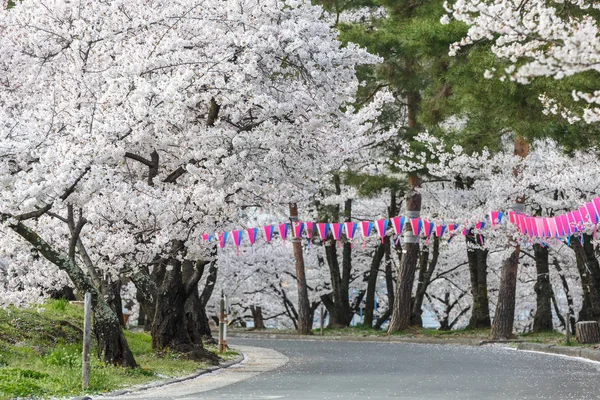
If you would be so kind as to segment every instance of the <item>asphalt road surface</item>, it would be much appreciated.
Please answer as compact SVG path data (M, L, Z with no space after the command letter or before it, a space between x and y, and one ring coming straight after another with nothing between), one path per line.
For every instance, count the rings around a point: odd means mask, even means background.
M474 400L493 399L511 400L516 399L600 399L600 364L544 354L518 351L497 346L474 347L447 345L432 345L393 343L269 340L229 338L230 345L236 344L272 348L289 357L289 362L280 368L225 387L195 395L186 395L180 400L248 400L271 399L322 400L337 399L470 399Z

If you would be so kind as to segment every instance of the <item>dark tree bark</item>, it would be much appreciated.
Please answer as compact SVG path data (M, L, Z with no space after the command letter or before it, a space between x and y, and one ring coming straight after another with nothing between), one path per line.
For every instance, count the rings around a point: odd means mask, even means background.
M414 283L415 274L419 256L419 237L412 234L411 222L405 227L403 253L397 283L393 309L388 331L390 333L405 330L410 325L411 310L411 300ZM415 176L410 177L411 191L407 198L406 207L408 217L417 216L421 208L421 194L416 189L419 185L419 178Z
M375 296L378 273L380 266L385 254L385 244L379 244L374 252L369 271L368 279L363 323L365 326L372 327L373 323Z
M146 315L143 308L140 306L138 314L137 325L139 327L144 327L145 330L146 324Z
M533 323L533 332L553 331L552 312L552 301L553 293L549 275L549 253L548 248L538 244L534 244L534 250L537 278L534 288L536 295L536 310Z
M185 323L186 329L192 343L195 344L201 344L204 337L210 337L210 329L208 326L208 318L205 309L200 301L200 298L197 284L193 287L191 287L191 292L187 298L184 307ZM190 261L185 261L182 263L183 281L186 282L192 278L194 274L194 263ZM201 264L197 267L201 270L200 275L202 276L204 272L204 265Z
M374 326L374 329L379 330L386 321L391 317L395 294L394 283L396 280L394 276L394 272L392 256L392 239L387 235L384 239L385 254L385 258L384 262L385 270L386 290L388 299L388 307L384 313L378 318ZM396 253L400 254L402 253L398 252Z
M302 245L299 238L292 239L294 252L298 297L298 333L307 335L312 333L312 320L305 273L305 269ZM289 203L290 218L292 222L298 222L298 209L296 203Z
M445 309L443 315L434 308L434 311L439 322L440 326L438 330L443 331L448 331L452 329L464 314L465 314L470 310L471 306L469 306L464 309L450 322L450 315L455 306L459 305L459 301L468 293L466 291L461 293L458 298L453 301L450 300L450 292L446 291L443 298L432 295L426 294L426 296L430 302L432 302L432 298L440 302L445 305Z
M181 351L187 351L191 350L191 342L185 326L184 309L186 295L183 283L181 261L172 258L158 267L165 270L164 278L159 284L159 288L157 297L152 329L152 344L155 349L171 348Z
M515 309L516 293L517 273L520 251L519 245L515 247L510 257L503 261L498 299L495 315L491 330L491 338L498 340L507 340L513 337L513 330Z
M330 315L329 326L339 328L349 326L351 318L350 306L348 296L348 292L343 283L344 278L340 269L337 253L336 241L332 240L328 240L325 246L326 257L330 272L330 276L332 285L332 292L322 297L328 298L323 302Z
M513 331L515 309L517 272L519 263L520 249L519 245L515 243L510 243L514 249L510 257L503 262L496 310L491 330L491 338L496 340L501 339L508 339L513 336L512 329ZM524 159L529 154L529 144L522 136L516 136L514 143L514 154ZM525 196L518 196L514 206L515 211L523 212L525 200ZM516 167L513 171L513 176L518 177L521 172Z
M208 266L208 274L205 281L204 287L200 296L200 301L203 308L206 309L207 304L211 297L217 280L218 270L218 266L217 251L216 246L213 250L213 256Z
M63 286L62 288L58 289L51 289L48 293L51 299L63 299L71 301L76 300L75 294L74 293L73 288L72 288L68 286Z
M110 307L116 314L120 324L122 328L125 328L125 324L123 314L123 306L121 296L121 281L117 280L109 283L105 285L103 292L104 297Z
M49 261L68 274L79 293L92 293L92 305L94 325L93 329L97 342L98 356L107 363L127 367L137 367L136 362L129 348L119 321L115 312L108 305L98 287L94 285L91 279L76 263L72 254L65 254L54 249L35 232L20 222L8 226L28 242Z
M395 269L393 268L392 249L393 244L390 237L386 236L384 239L385 254L384 265L385 269L386 289L388 299L388 303L389 313L386 318L386 319L390 317L394 303L395 294L395 290L394 283L396 282L396 278L394 274Z
M575 317L573 299L570 293L570 290L566 278L558 260L559 259L553 258L553 264L559 275L564 292L567 299L568 310L568 314L571 315L568 322L563 321L563 325L565 328L565 330L571 328L570 332L573 334L575 333L575 327L576 321ZM558 311L556 315L561 315ZM555 298L553 303L557 304L556 303Z
M342 255L342 268L340 269L337 250L337 242L332 239L326 242L325 246L326 258L330 273L332 288L332 293L324 302L330 315L330 321L329 326L339 328L349 326L353 317L353 313L350 307L349 294L349 286L352 266L351 251L351 245L348 241L343 244ZM349 199L345 201L344 215L346 223L351 221L351 212L352 200ZM337 220L339 217L339 206L335 206L333 218ZM339 177L336 177L336 193L340 193L340 186Z
M94 324L94 332L97 343L99 357L111 364L120 365L126 367L138 367L130 350L122 329L122 321L118 320L113 310L103 301L94 300L94 295L92 295L92 304Z
M262 312L262 307L258 306L250 305L250 309L252 316L254 324L254 329L257 330L263 330L265 329L263 313Z
M592 237L586 234L583 239L584 243L582 244L579 238L574 236L571 239L571 248L575 251L577 262L577 267L580 275L583 292L583 302L581 310L578 317L578 321L600 321L600 265L594 253L594 247L591 241Z
M429 247L424 246L420 256L419 267L419 275L417 289L414 299L411 320L411 325L422 327L423 324L422 319L422 308L424 299L434 271L437 265L437 261L439 256L439 238L435 235L433 238L433 247L431 260L429 260Z
M490 328L491 324L489 309L489 303L487 285L487 262L488 250L480 246L479 235L473 235L472 229L466 237L467 245L467 253L470 276L471 283L472 305L472 312L469 324L469 328L474 329L483 329Z
M391 314L391 309L389 308L378 318L374 327L374 329L379 330L380 330L385 321L390 318Z
M169 348L186 354L188 358L200 360L207 360L215 364L219 359L212 353L207 351L203 348L201 340L196 344L190 336L186 322L185 307L186 301L194 291L197 292L197 284L201 277L207 261L198 261L194 263L194 271L189 279L184 280L182 262L174 256L163 262L157 267L162 271L157 275L161 276L163 281L159 282L152 328L152 345L154 349L162 349ZM175 243L173 246L175 255L181 248L181 243Z
M292 303L280 282L279 283L279 288L272 284L271 283L271 288L274 292L280 296L283 302L285 310L285 315L287 315L292 322L296 330L298 330L298 314L293 303ZM312 317L311 320L312 322ZM217 322L218 324L218 319Z

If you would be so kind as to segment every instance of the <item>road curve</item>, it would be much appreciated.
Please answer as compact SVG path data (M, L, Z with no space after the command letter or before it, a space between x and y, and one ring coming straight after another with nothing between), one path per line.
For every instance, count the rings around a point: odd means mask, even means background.
M230 338L232 343L273 349L290 358L288 363L270 372L252 376L246 380L212 390L199 392L204 386L201 378L194 381L197 388L180 394L164 389L155 397L142 396L137 398L192 400L248 400L271 399L321 400L340 399L462 399L477 400L492 399L513 400L548 399L565 400L570 399L583 400L600 398L600 364L544 354L517 351L497 346L472 347L451 345L432 345L400 343L299 341Z

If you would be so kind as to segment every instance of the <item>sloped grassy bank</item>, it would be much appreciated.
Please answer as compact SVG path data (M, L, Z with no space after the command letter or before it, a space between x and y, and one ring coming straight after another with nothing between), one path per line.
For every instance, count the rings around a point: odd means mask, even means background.
M52 300L39 307L26 309L9 308L0 310L0 399L11 399L19 397L38 398L69 396L81 394L81 365L83 310L62 300ZM125 332L132 351L140 367L135 369L128 369L106 365L97 358L93 348L89 393L107 392L120 388L189 374L200 369L205 369L210 365L181 358L179 354L171 352L155 353L151 347L151 337L146 333ZM237 353L229 351L222 357L226 360L234 358ZM216 348L208 348L215 353Z

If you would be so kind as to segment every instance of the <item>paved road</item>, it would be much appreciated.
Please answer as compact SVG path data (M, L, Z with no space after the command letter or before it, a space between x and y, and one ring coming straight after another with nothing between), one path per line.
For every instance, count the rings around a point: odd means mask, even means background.
M272 348L288 356L290 361L279 369L252 377L244 381L204 393L163 398L185 400L248 400L271 399L321 400L340 399L467 399L471 400L498 399L506 400L519 399L600 399L600 364L575 360L563 357L519 351L497 347L476 347L395 343L301 341L238 339L230 338L231 345L236 344Z

